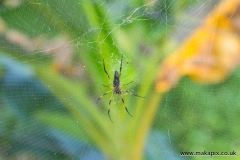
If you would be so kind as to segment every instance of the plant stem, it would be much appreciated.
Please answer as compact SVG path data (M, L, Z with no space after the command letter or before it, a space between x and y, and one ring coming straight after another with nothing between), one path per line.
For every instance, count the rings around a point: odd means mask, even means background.
M153 120L157 111L158 106L159 106L161 101L162 95L161 93L156 93L156 92L150 97L152 97L150 101L148 101L148 105L149 104L146 111L141 119L140 125L137 132L135 133L138 133L136 139L134 140L136 140L133 147L132 155L133 156L128 159L135 160L140 160L143 155L144 144L145 142L149 131Z

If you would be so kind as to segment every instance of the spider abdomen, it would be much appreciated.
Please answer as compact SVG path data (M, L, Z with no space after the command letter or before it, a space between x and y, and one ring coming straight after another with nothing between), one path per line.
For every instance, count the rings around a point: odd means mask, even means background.
M117 71L115 71L113 83L114 87L117 86L119 86L120 82L119 77L120 77Z

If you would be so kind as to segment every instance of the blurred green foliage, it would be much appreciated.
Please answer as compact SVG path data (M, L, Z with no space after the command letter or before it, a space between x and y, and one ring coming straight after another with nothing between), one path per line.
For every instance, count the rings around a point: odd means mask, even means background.
M159 109L157 117L153 127L162 130L166 132L171 131L172 141L180 151L208 151L229 152L234 150L238 153L240 149L239 145L240 139L240 129L236 123L240 120L239 113L240 115L240 102L238 98L240 94L238 87L240 75L240 71L238 68L226 81L219 84L209 85L200 85L193 82L186 77L181 80L176 88L164 96L162 105ZM227 157L218 157L218 159L224 159ZM237 159L237 157L229 157L232 158Z
M140 159L157 159L159 155L164 159L168 159L170 154L175 159L181 159L179 151L221 150L226 151L234 149L239 150L239 130L236 124L239 118L239 100L233 96L238 97L238 80L240 75L238 70L229 80L221 84L204 86L198 85L185 78L181 81L177 87L162 97L162 95L155 93L154 86L156 75L162 60L168 52L172 50L170 37L175 28L176 17L194 4L201 4L201 1L183 0L185 1L171 0L156 1L153 6L143 1L136 0L130 1L104 1L92 0L88 1L68 0L26 0L20 5L13 7L1 6L0 15L6 24L6 29L0 36L0 85L0 123L0 155L2 159L21 157L27 157L45 159ZM31 38L43 36L53 40L53 37L66 36L69 40L67 45L72 46L75 50L73 57L70 61L72 67L79 64L84 67L84 74L80 78L72 76L65 75L58 70L53 69L55 57L44 53L46 49L42 48L33 51L9 41L7 34L11 30L16 30ZM103 99L98 107L94 101L107 90L100 84L109 84L106 76L103 71L102 62L103 57L110 75L113 67L117 71L122 54L124 55L123 62L123 73L126 77L121 80L125 83L134 80L135 85L129 85L127 90L132 90L140 95L147 95L146 100L130 96L123 96L130 112L134 115L133 119L127 115L120 101L111 106L114 123L112 124L107 115L108 95ZM160 108L161 97L163 102ZM151 126L154 119L154 124L151 130Z

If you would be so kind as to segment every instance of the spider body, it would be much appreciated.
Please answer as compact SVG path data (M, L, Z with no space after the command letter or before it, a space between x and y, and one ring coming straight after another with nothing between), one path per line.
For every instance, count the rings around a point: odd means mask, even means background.
M120 94L121 90L120 92L120 86L119 88L120 82L120 77L117 71L115 71L113 83L114 91L116 94Z
M130 116L132 116L129 112L125 104L124 100L122 96L122 91L123 91L134 96L140 97L142 98L146 98L141 96L140 96L130 92L126 90L121 89L120 86L120 82L122 67L122 60L121 58L120 68L120 72L115 71L114 76L113 83L113 87L104 85L102 84L104 87L112 88L111 90L106 92L101 96L97 99L97 104L98 102L102 97L111 92L112 92L112 95L109 101L108 110L108 115L111 121L112 122L113 122L110 115L110 106L112 99L113 95L115 94L119 94L121 98L124 105L125 109ZM103 58L103 67L105 72L108 77L109 80L111 80L109 75L107 71L106 70L104 60ZM132 81L128 83L123 85L124 86L125 86L133 82L134 81ZM122 57L123 59L123 54Z

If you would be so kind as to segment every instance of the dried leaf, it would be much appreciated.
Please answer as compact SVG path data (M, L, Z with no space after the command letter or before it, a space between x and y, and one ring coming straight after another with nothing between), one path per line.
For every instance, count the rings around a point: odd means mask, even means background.
M197 29L180 47L173 55L169 57L164 61L159 73L158 79L156 85L157 91L161 92L165 92L175 85L181 77L186 75L191 77L194 80L203 83L218 83L226 79L229 74L239 65L240 61L240 0L226 0L219 3L219 4L206 19L202 26Z

